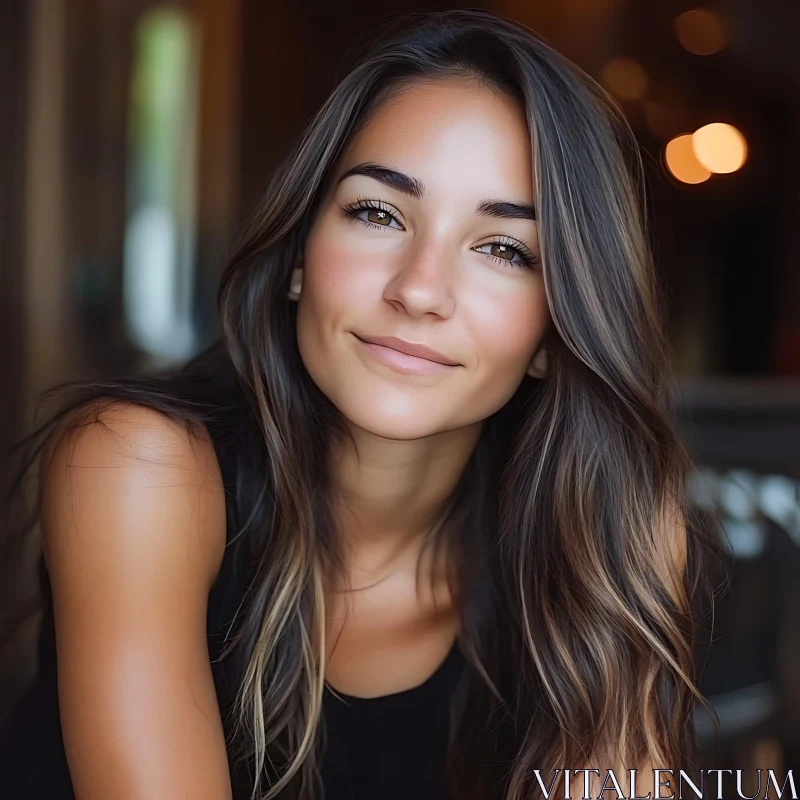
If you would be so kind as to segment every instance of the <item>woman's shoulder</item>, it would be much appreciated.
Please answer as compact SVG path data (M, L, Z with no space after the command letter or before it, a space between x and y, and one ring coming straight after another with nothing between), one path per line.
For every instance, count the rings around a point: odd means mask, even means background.
M39 725L50 734L50 772L33 772L29 764L21 768L31 788L47 780L71 781L79 797L91 786L106 797L124 793L124 775L133 776L145 787L154 781L199 791L201 786L223 797L229 783L223 732L206 641L207 601L225 549L225 496L213 446L202 426L188 426L154 409L129 402L86 403L59 426L40 462L40 514L49 591L52 601L44 620L39 672L28 701L15 716L26 746L33 747ZM133 758L127 743L134 739L141 744ZM70 753L68 777L63 755Z
M42 455L40 465L40 507L45 557L49 572L74 569L74 562L79 559L82 571L91 568L92 561L120 571L158 559L163 563L174 562L174 567L196 571L199 579L210 587L220 567L226 540L225 492L219 463L209 431L202 424L180 422L153 408L126 401L116 400L92 404L75 411L53 436Z

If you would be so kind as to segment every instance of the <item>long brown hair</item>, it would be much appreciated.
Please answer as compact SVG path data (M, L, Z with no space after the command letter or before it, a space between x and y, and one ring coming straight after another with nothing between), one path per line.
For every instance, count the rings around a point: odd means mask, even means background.
M462 622L460 645L468 660L452 698L448 772L452 797L514 800L535 796L532 769L639 767L689 768L693 757L692 714L699 693L694 684L692 600L702 575L701 555L712 543L694 521L684 493L691 462L677 434L665 316L646 230L643 166L636 141L618 106L598 84L529 29L486 12L460 11L416 14L393 26L332 92L276 175L244 230L224 273L218 298L223 345L215 351L234 367L236 389L256 437L235 437L240 454L230 502L237 536L247 540L254 576L228 649L244 664L236 705L227 722L231 755L252 765L253 797L313 797L319 789L325 642L324 574L345 575L327 492L325 453L332 436L346 435L340 416L303 368L296 341L296 311L285 292L338 156L359 126L393 91L416 79L466 74L516 98L525 111L531 138L542 266L553 325L546 378L525 380L509 404L487 420L477 446L430 542L453 554L448 566ZM149 405L191 423L233 418L206 358L172 377L80 387L69 408L104 398L120 398Z

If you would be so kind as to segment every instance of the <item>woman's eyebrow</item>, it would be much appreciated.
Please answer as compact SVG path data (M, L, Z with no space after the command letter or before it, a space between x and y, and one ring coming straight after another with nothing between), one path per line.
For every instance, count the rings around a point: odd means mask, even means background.
M362 175L373 179L391 188L416 199L421 199L426 191L423 183L417 179L398 171L373 162L363 162L348 169L338 179L337 184L354 175ZM510 219L523 219L536 220L535 206L529 204L509 201L487 199L481 201L476 208L476 213L485 216Z

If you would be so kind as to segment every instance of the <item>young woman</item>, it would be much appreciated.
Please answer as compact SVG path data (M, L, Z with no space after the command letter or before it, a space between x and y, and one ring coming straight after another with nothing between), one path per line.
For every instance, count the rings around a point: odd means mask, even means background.
M526 28L484 12L419 15L384 38L333 92L269 187L223 275L219 298L222 342L170 377L80 386L39 438L45 610L39 675L14 714L8 750L15 797L223 800L227 798L529 798L551 785L564 797L563 770L594 769L572 775L568 796L597 795L612 768L625 796L653 791L652 769L690 767L694 701L690 603L702 537L689 518L684 489L690 462L676 435L663 315L643 224L639 151L620 111L597 84Z

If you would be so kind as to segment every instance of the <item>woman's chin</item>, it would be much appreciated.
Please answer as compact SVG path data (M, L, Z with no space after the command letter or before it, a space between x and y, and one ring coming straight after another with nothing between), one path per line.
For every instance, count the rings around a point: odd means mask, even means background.
M421 408L416 404L380 403L360 404L355 407L339 408L349 422L366 432L378 437L395 440L411 440L424 438L434 435L450 428L437 414L435 419L431 408Z

